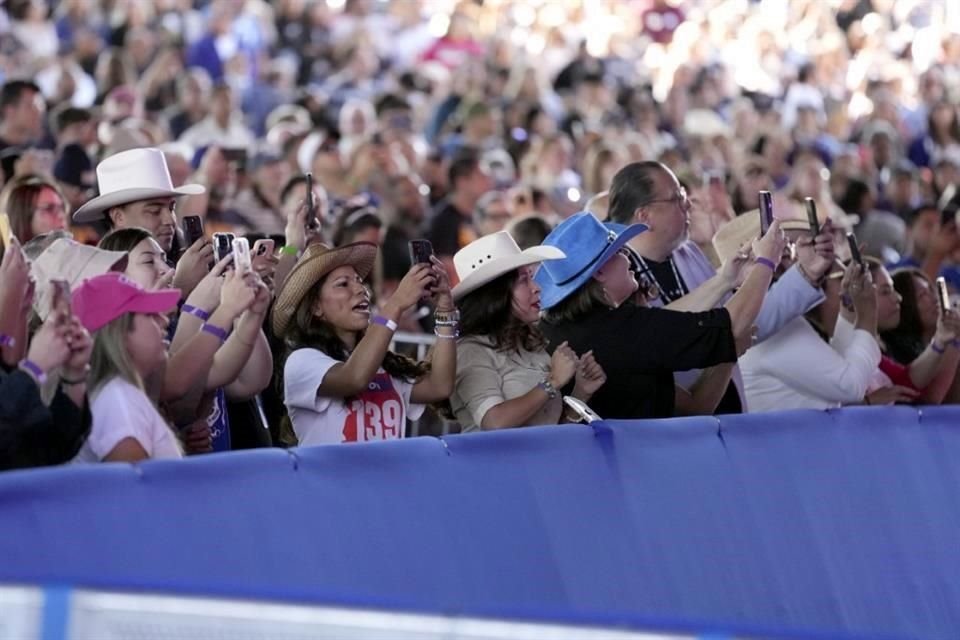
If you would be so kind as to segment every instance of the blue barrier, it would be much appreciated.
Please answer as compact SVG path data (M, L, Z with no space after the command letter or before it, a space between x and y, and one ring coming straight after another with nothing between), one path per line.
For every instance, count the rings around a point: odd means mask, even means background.
M168 591L237 597L368 606L446 614L687 628L873 637L956 638L960 630L960 409L896 407L634 422L616 421L384 443L219 454L184 461L28 471L0 474L0 582Z

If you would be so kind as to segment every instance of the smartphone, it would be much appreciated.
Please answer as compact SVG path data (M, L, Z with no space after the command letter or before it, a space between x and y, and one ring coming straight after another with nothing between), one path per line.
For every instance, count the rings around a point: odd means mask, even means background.
M249 243L246 238L240 237L232 240L232 248L234 256L234 263L236 268L239 273L247 273L252 271L252 261Z
M430 259L433 254L433 249L432 244L429 240L423 239L409 240L409 248L411 263L413 265L420 263L432 264Z
M60 279L52 279L49 281L51 296L50 311L60 318L68 318L71 314L71 296L70 285L68 281Z
M224 258L233 252L233 248L232 244L235 237L233 233L214 233L213 235L214 255L215 261L219 262Z
M938 298L940 306L943 311L947 311L951 309L951 303L946 281L944 277L938 277L936 281Z
M8 214L4 213L0 213L0 244L5 248L10 246L10 240L13 234L11 228Z
M771 191L759 191L759 198L760 232L761 237L765 236L774 219L773 214L773 204Z
M846 234L847 240L850 250L852 260L856 261L862 268L864 265L864 261L860 251L856 237L852 231Z
M815 237L820 234L820 229L815 201L811 198L807 197L805 200L805 206L811 233Z
M306 228L311 229L316 228L317 223L316 208L314 189L314 183L312 173L305 173L306 185Z
M275 247L275 242L271 239L262 239L256 241L252 250L252 255L255 257L266 255L272 255Z
M198 216L185 216L182 221L183 230L186 247L190 247L198 240L204 237L204 229L202 219Z

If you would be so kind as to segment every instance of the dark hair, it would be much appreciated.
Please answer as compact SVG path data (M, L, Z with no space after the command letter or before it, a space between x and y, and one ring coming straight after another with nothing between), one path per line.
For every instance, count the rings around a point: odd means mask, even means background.
M541 217L537 215L530 215L525 217L513 220L507 226L507 230L517 243L519 247L523 250L542 244L552 230L551 224Z
M52 114L51 123L51 127L54 133L58 135L65 129L71 125L91 122L93 119L93 113L88 109L73 107L69 105L56 111Z
M387 111L392 110L410 110L411 106L408 100L402 96L395 93L385 93L376 99L374 105L375 112L378 117Z
M518 351L522 348L531 351L539 350L545 346L545 341L537 329L520 321L512 312L512 290L519 277L519 270L515 269L482 286L463 297L459 302L461 317L461 336L485 336L491 338L497 351Z
M357 234L369 228L375 228L379 229L383 226L383 222L379 216L377 209L368 205L357 207L346 207L339 215L335 224L332 238L334 246L340 246L354 242Z
M300 185L306 183L306 175L298 174L290 178L283 187L280 194L280 202L284 204L292 192L292 191Z
M329 274L327 274L311 287L298 304L283 337L285 348L282 360L278 369L277 383L278 392L283 394L283 365L293 351L303 348L314 348L339 361L345 362L350 354L347 347L337 335L333 327L324 319L317 317L313 311L319 297L321 289ZM384 356L381 366L391 376L411 382L415 382L429 372L431 365L427 362L416 362L410 358L387 351ZM359 331L358 342L364 334Z
M926 344L923 339L924 331L917 302L917 289L914 277L920 277L932 286L928 277L922 270L915 268L901 268L895 270L891 275L895 289L902 297L900 320L899 324L893 329L879 332L886 347L886 351L893 359L902 364L908 364L912 362L925 350Z
M615 175L610 186L609 195L608 217L611 221L623 224L629 224L632 220L635 211L654 195L655 186L653 176L658 171L668 171L667 167L660 162L652 161L643 161L628 164L619 170Z
M478 151L471 147L463 147L454 156L450 162L447 173L449 187L452 191L456 188L456 184L460 179L468 177L477 169L480 163L480 155Z
M607 306L602 284L592 276L587 282L582 285L575 291L553 307L544 311L543 318L548 322L555 324L574 323L595 310Z
M845 213L859 213L864 196L869 195L871 191L869 184L865 181L856 177L852 177L848 179L843 195L837 204Z
M948 134L952 139L953 142L960 142L960 119L955 108L947 102L940 102L930 107L927 118L928 134L933 141L937 144L942 145L951 141L939 139L939 133L934 126L933 117L934 112L939 108L946 107L951 109L952 119L948 128Z
M5 82L0 90L0 112L4 111L8 108L16 105L20 100L24 93L31 92L38 94L42 93L39 86L31 80L12 80Z
M12 232L22 244L33 239L32 223L40 193L45 189L50 189L56 193L65 207L67 207L67 201L59 186L54 182L38 175L26 175L12 180L6 184L0 193L0 209L8 214Z
M144 240L155 238L148 230L138 227L129 227L127 228L114 229L102 237L97 246L101 249L109 251L127 252L131 251Z
M934 211L939 215L943 215L937 204L933 202L925 202L911 209L907 215L905 220L909 227L915 224L923 213L929 211Z

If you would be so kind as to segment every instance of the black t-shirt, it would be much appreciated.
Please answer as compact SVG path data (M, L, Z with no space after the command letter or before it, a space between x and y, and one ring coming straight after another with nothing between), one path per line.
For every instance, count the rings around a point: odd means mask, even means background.
M607 381L590 400L589 406L604 419L668 418L674 415L675 393L673 372L708 367L727 362L736 362L737 356L729 313L724 308L695 313L687 313L626 304L617 309L598 309L576 322L556 325L543 321L539 326L549 342L548 351L565 340L576 353L582 354L592 349L595 357L606 373Z
M660 291L660 298L663 304L667 305L689 293L689 289L677 270L673 258L669 258L661 263L644 258L643 263L648 270L648 275L652 275L658 284ZM727 387L714 412L716 414L738 414L743 412L743 406L736 385L731 381Z
M430 222L426 238L432 243L435 254L439 256L452 256L461 248L473 241L476 237L470 218L463 215L448 199L439 203Z

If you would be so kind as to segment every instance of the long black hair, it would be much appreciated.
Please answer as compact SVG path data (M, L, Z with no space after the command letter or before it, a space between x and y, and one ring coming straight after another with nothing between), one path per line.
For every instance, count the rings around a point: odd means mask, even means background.
M912 362L925 350L924 331L917 302L917 286L914 278L920 277L933 287L927 276L920 269L912 268L902 268L894 271L891 275L895 289L902 297L900 320L898 326L893 329L880 333L889 354L896 361L902 364L908 364Z
M300 302L297 307L283 337L285 345L283 361L294 351L301 348L314 348L339 361L346 361L351 353L329 322L315 315L314 309L322 287L329 274L319 280L307 293ZM387 351L380 366L391 376L414 383L429 371L429 363L415 361L407 357ZM282 374L277 380L282 391ZM359 332L358 343L364 333ZM282 363L279 371L282 373Z
M510 351L523 349L535 351L544 347L546 343L539 331L534 327L519 320L512 312L512 290L519 277L520 269L515 269L482 286L463 297L459 303L461 315L460 328L461 336L486 336L492 340L496 349L500 351Z

